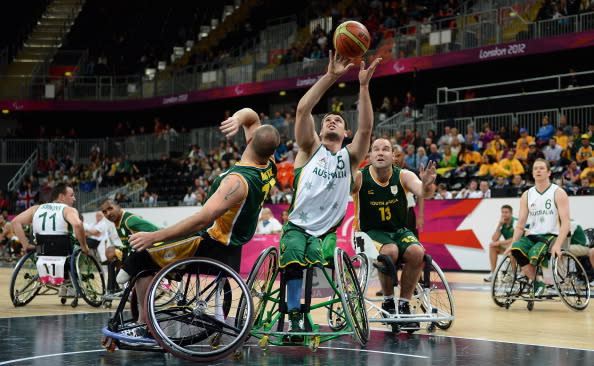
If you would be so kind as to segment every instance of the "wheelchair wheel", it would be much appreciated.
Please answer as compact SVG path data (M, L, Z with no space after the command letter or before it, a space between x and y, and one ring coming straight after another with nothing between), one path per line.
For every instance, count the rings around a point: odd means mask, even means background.
M552 270L554 283L561 299L568 307L575 311L583 310L589 305L590 290L587 273L578 259L572 254L563 250L561 257L557 258L553 261Z
M367 255L364 253L357 253L351 258L351 262L355 270L361 291L364 296L365 296L367 289L369 278L369 274L370 270L369 265L369 261Z
M165 306L174 302L182 296L183 290L183 281L174 279L164 279L160 286L157 290L155 303L157 307L161 307Z
M201 258L188 258L170 264L159 271L151 283L145 301L145 306L149 329L156 340L164 349L178 357L193 361L211 361L227 356L242 346L251 329L253 316L253 303L247 287L237 273L223 263L211 259ZM164 281L172 278L180 278L183 286L178 298L166 305L159 307L158 292ZM229 314L238 314L242 296L246 305L243 313L245 317L240 326L236 326L236 319Z
M247 286L250 292L254 308L254 314L255 318L254 323L256 327L260 327L267 310L266 308L269 304L268 300L278 273L278 251L276 247L271 247L262 251L250 273L247 282ZM248 304L243 297L241 298L238 316L236 325L239 326L243 325L246 319L246 311Z
M34 297L38 294L42 287L36 265L37 256L34 250L27 253L18 261L12 274L10 285L10 295L12 303L16 307L25 305L32 301Z
M348 322L353 327L353 337L360 345L366 345L370 335L370 330L366 312L365 301L363 295L359 286L359 282L354 268L346 252L337 247L334 252L335 268L338 289L339 289L345 316Z
M89 306L97 307L101 306L105 292L105 279L101 267L95 258L89 255L85 255L79 248L72 254L70 262L71 276L74 287L77 292Z
M515 301L514 297L520 294L521 290L521 285L517 280L519 268L517 265L515 270L510 256L506 256L499 264L492 279L491 290L491 295L494 302L498 306L507 308Z
M431 263L427 263L424 265L429 266L429 278L425 278L425 268L423 271L423 277L420 282L424 296L422 296L421 307L426 313L430 307L434 312L437 311L437 316L455 316L455 308L453 294L445 277L445 276L440 268L435 262L431 261ZM435 322L435 325L439 328L443 330L449 329L453 323L453 319L448 320L443 320ZM429 300L429 304L425 303Z

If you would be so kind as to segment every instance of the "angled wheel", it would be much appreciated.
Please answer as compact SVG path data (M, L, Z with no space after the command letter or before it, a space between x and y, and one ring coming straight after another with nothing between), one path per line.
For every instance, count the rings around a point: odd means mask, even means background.
M145 306L149 329L156 340L164 349L178 357L194 361L211 361L227 356L242 346L251 329L253 316L253 303L247 287L238 274L223 263L211 259L201 258L188 258L170 264L159 271L151 283L145 301ZM169 281L173 278L179 280L183 285L183 290L175 300L165 305L159 306L158 291L165 281ZM240 313L241 297L246 304L244 321L236 322L235 316Z
M365 301L359 285L357 275L349 257L346 252L337 247L334 254L336 279L346 319L353 329L353 337L360 345L366 345L370 335L370 330L366 312Z
M583 310L588 307L590 296L590 289L586 272L579 260L572 254L563 250L561 257L557 258L553 261L552 270L554 283L561 299L569 308L575 311Z
M267 306L277 306L274 302L269 301L270 297L278 272L278 249L275 247L269 247L260 254L248 277L247 284L253 302L254 310L254 327L261 327L266 312L273 309L267 309ZM240 311L237 317L238 325L243 324L245 320L248 303L242 298L240 301Z
M365 296L369 280L370 269L369 266L369 260L366 254L361 252L356 254L351 258L351 262L355 270L361 291Z
M30 251L23 256L17 263L11 276L10 289L10 295L12 303L15 307L27 305L39 292L42 287L42 285L39 279L39 274L36 265L37 257L35 251Z
M517 280L517 275L519 270L519 266L513 264L511 257L506 256L498 265L492 280L491 289L491 295L495 304L501 307L509 307L509 305L515 301L514 297L518 295L520 290L518 287L520 284Z
M422 309L427 312L429 311L435 313L440 317L455 317L455 307L453 295L446 278L439 266L433 261L424 265L429 267L428 278L425 277L425 269L423 272L423 277L420 282L423 294L421 304ZM436 326L443 330L450 328L453 322L453 318L449 320L443 320L435 322Z
M72 255L70 261L71 276L73 284L77 292L88 305L95 307L99 307L102 303L102 298L105 294L105 279L101 267L95 258L89 255L85 255L80 249L76 249Z

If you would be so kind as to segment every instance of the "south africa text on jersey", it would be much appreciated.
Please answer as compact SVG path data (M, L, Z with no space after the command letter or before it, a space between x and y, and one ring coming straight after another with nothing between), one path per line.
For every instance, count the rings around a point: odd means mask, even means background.
M370 200L369 205L374 206L386 206L392 204L393 204L399 201L397 198L392 199L387 201L371 201Z

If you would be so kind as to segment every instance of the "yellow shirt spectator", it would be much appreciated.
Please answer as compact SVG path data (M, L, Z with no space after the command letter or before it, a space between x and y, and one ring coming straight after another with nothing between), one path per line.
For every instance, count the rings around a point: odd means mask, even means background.
M462 158L465 164L480 164L482 159L481 160L481 155L479 152L475 151L469 151L467 150L464 154L463 152Z
M513 152L509 152L507 157L499 162L500 167L506 172L507 176L516 175L521 175L525 172L524 168L522 164L518 159L514 158ZM511 158L509 157L511 153Z
M568 141L568 136L562 134L558 135L560 134L557 135L553 137L558 145L562 147L564 150L567 149Z
M529 135L527 129L523 128L521 128L520 131L520 136L521 136L516 142L516 148L520 146L522 141L525 141L527 147L530 143L531 142L535 142L535 138Z

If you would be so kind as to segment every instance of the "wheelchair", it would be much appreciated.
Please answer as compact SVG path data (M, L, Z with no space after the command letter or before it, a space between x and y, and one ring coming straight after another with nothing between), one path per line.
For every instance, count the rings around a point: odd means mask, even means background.
M259 339L258 346L265 351L271 345L308 346L310 350L315 352L321 343L347 335L363 346L367 343L370 333L364 301L356 272L347 253L336 247L332 263L326 266L310 265L305 271L305 298L300 310L304 317L304 332L290 332L285 329L286 316L288 312L286 300L286 279L283 270L279 269L278 248L271 247L264 250L259 256L248 277L247 286L254 303L254 324L249 335ZM326 330L312 320L311 311L325 310L330 330ZM290 336L301 336L304 341L294 341ZM325 299L312 304L312 297ZM314 279L321 286L314 288Z
M243 344L247 338L252 325L253 313L253 302L246 285L237 273L227 265L213 259L192 257L173 262L156 273L152 271L144 271L132 278L124 291L116 311L102 330L103 335L102 346L110 352L120 349L160 352L168 352L179 358L199 362L210 362L227 356L233 353L235 358L241 358ZM138 313L134 311L130 314L126 311L126 304L137 280L148 275L153 277L144 300L143 312L146 323L141 321ZM132 311L136 307L132 303Z
M424 265L418 282L415 287L413 295L410 300L410 314L400 314L396 305L396 314L392 314L381 308L383 297L379 296L371 296L367 294L370 281L377 281L377 269L370 265L369 257L377 258L377 260L393 279L395 300L400 292L400 286L398 280L398 272L402 271L403 262L391 263L389 257L380 255L369 236L362 232L356 232L354 238L355 254L352 259L353 263L358 266L358 280L365 296L366 311L369 318L369 322L386 324L395 335L403 331L410 334L422 329L429 333L433 332L437 329L446 330L451 327L455 318L455 306L453 294L445 276L438 264L428 254L424 254ZM410 326L411 323L419 323L419 327Z
M590 295L590 290L587 273L579 260L566 249L562 249L561 256L551 261L552 285L547 285L543 295L534 295L532 282L523 274L519 266L511 256L507 256L498 264L491 286L491 296L496 305L508 309L516 301L526 301L528 310L532 311L536 302L553 301L561 301L572 310L579 311L586 309L589 303ZM540 256L537 263L537 276L543 276L546 282L546 276L542 264L545 259L551 257L548 251Z
M10 295L12 303L16 307L27 305L38 295L59 295L61 304L65 304L68 298L72 298L71 307L77 307L79 296L90 306L97 307L101 306L101 298L105 290L105 283L102 270L95 258L85 255L78 247L75 249L69 237L60 235L36 235L37 249L26 253L17 263L11 277L10 288Z

